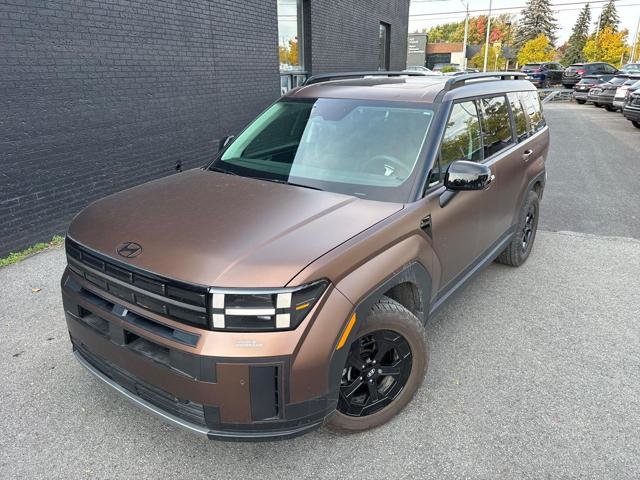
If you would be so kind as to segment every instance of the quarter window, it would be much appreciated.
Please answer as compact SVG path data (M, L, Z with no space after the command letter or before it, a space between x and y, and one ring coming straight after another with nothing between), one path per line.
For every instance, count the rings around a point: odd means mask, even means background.
M516 133L518 141L521 141L529 136L529 128L527 116L519 97L516 92L509 92L507 95L515 121Z
M481 107L482 119L484 154L485 159L497 153L511 145L513 142L510 118L505 96L496 96L498 97L482 98L479 101Z
M534 133L542 129L546 124L545 120L542 113L542 109L539 97L536 91L526 91L522 92L518 92L518 96L519 96L526 112L529 118L530 128L530 132Z
M389 70L390 39L389 29L390 31L390 25L384 22L380 22L379 29L379 49L378 70Z

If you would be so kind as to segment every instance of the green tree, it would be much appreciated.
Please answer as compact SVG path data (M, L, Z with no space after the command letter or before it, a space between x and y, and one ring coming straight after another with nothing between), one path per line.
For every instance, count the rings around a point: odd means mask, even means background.
M604 30L604 29L608 28L612 30L612 32L617 32L620 21L615 5L614 0L609 0L609 2L604 6L596 25L596 31ZM597 27L599 22L599 28Z
M488 71L499 70L503 70L507 59L502 55L502 49L492 45L489 46L487 68ZM474 68L482 69L484 65L484 54L486 45L483 45L481 49L468 61L468 66Z
M620 66L622 55L628 53L628 47L626 43L627 31L618 32L614 32L610 27L606 27L587 41L583 50L586 59L590 62L595 62L600 61L609 63L615 66Z
M562 57L562 63L568 65L584 61L585 59L583 52L584 47L589 36L589 28L591 21L591 14L590 5L587 3L581 11L574 26L565 51Z
M515 45L520 48L528 41L536 37L541 34L545 35L549 40L551 45L554 46L557 38L555 33L558 28L554 17L551 8L550 0L529 0L526 6L521 13L521 17L515 39Z
M536 37L526 42L519 51L517 57L518 62L521 66L527 63L537 63L551 61L555 55L555 50L551 47L549 39L545 35L541 34Z

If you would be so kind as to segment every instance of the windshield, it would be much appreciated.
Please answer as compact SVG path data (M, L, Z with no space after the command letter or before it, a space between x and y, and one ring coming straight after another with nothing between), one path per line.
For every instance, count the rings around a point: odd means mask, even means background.
M412 185L411 179L434 114L433 110L424 106L406 103L335 99L324 98L307 101L281 100L267 109L230 144L209 168L217 171L352 195L378 200L405 202Z
M621 85L628 79L625 77L615 77L610 80L607 83L614 85Z
M630 73L635 73L640 72L640 63L636 63L632 64L628 64L623 67L622 67L621 71L623 72Z

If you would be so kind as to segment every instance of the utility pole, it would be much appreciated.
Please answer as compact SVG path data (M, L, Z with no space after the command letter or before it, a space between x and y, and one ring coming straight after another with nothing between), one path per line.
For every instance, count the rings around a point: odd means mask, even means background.
M492 4L492 0L489 0L489 9L487 21L487 25L485 43L485 50L483 68L483 72L487 72L488 53L490 33L491 15Z
M466 9L465 24L464 28L463 49L463 54L462 71L466 71L467 67L467 50L468 36L469 14L469 5L468 0L467 0L466 4L463 0L462 3Z
M631 55L629 62L632 63L635 61L636 57L636 51L639 38L638 38L640 27L640 16L639 16L636 28L636 32L634 38Z

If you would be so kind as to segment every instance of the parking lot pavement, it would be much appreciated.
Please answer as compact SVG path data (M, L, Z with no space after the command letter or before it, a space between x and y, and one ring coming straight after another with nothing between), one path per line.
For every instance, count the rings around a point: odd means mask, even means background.
M570 191L582 182L562 177L573 173L559 140L568 134L562 125L573 105L547 107L554 138L549 187L542 205L543 226L551 230L596 229L600 235L540 231L530 260L519 269L493 264L447 304L426 326L431 352L429 374L413 402L395 419L375 431L341 437L324 430L283 442L246 444L208 441L167 425L134 407L81 368L72 357L63 317L58 282L65 263L62 250L48 251L0 271L1 296L0 305L0 367L3 372L0 409L0 478L123 478L293 479L308 478L482 478L637 478L640 462L640 240L616 237L630 209L597 223L570 222L586 212ZM626 192L635 187L635 177L625 175L615 180L625 184L611 192ZM581 125L591 127L602 112L586 110ZM589 130L582 139L568 139L578 147L592 149ZM600 176L578 172L584 182L599 184ZM603 199L611 209L619 195ZM575 155L588 157L592 152L579 150ZM600 153L603 162L612 161Z
M640 189L638 185L638 173L640 169L640 131L620 114L590 105L579 105L572 103L544 104L545 113L551 128L551 142L548 166L548 178L540 227L547 230L565 230L598 234L632 237L640 239Z

